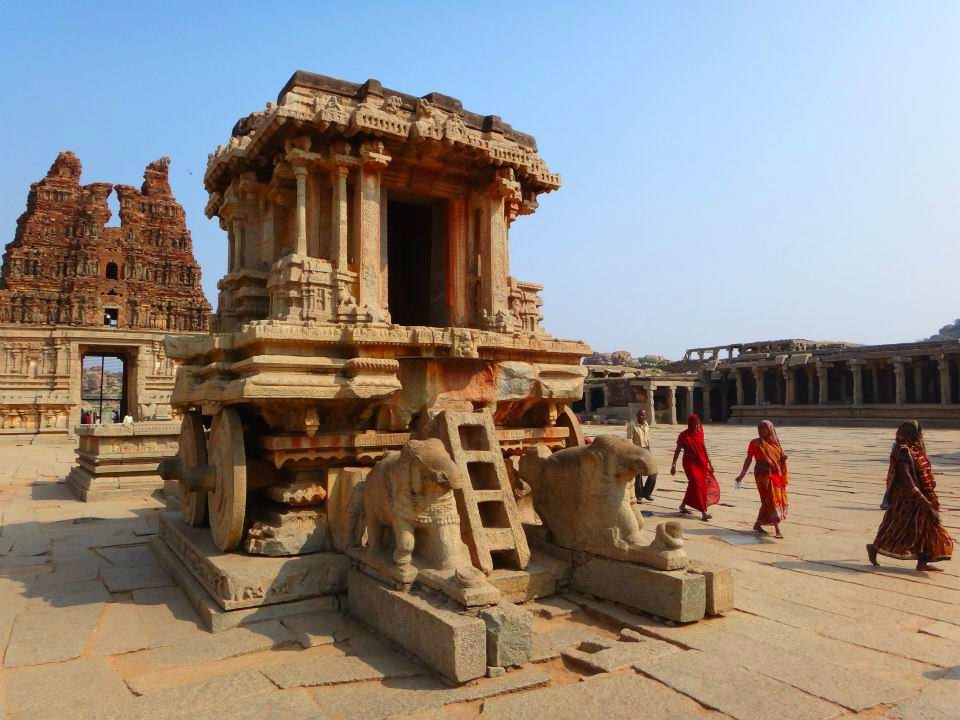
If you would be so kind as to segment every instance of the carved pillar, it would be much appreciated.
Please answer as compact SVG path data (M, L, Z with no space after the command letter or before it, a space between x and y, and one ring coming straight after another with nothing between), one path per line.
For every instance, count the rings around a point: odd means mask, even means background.
M271 201L268 197L262 197L259 202L261 213L261 260L269 266L272 264L275 258L275 203Z
M872 388L872 404L880 404L880 394L879 377L880 369L877 364L870 365L870 369Z
M915 397L915 402L918 404L924 402L924 395L922 377L922 362L917 357L913 363L913 373Z
M819 382L819 404L823 405L827 404L829 397L829 368L827 365L817 362L816 370Z
M667 385L669 402L668 401L669 419L670 424L677 424L676 401L676 385Z
M782 371L785 382L785 390L784 405L796 405L796 375L794 369L791 367L784 365Z
M721 380L720 391L720 401L721 413L717 421L725 421L729 414L729 395L728 382L726 376L723 376Z
M357 305L375 322L389 322L389 316L385 308L381 307L382 290L381 285L381 171L391 160L383 151L383 144L377 141L365 143L361 148L361 160L355 190L354 206L358 249L356 260L359 283Z
M306 217L307 183L308 171L306 167L300 166L295 166L293 170L296 181L296 231L295 254L302 256L307 256L307 230Z
M457 198L447 201L448 257L448 323L455 327L468 325L467 294L468 269L466 264L467 242L467 222L466 199Z
M734 370L734 376L736 384L736 403L739 407L745 404L745 388L741 370Z
M693 386L684 386L684 391L686 398L686 409L687 415L695 412L694 407L694 390Z
M710 384L703 385L702 392L703 408L702 419L704 422L708 422L712 421L710 403Z
M863 363L860 361L850 361L849 364L853 379L853 404L856 406L863 405L864 399L862 377L862 371Z
M233 241L232 249L234 254L233 261L233 270L241 270L245 265L245 229L242 215L234 215L231 221Z
M894 359L892 362L894 369L896 383L895 398L895 403L901 405L906 403L906 374L904 361L899 359Z
M331 239L331 249L333 264L337 270L347 270L349 247L348 218L348 200L347 179L350 168L340 165L334 167L331 172L332 200Z
M950 376L950 366L949 361L946 357L941 355L937 360L939 372L940 390L940 403L946 405L952 403Z
M507 200L519 199L520 185L512 177L512 170L498 170L494 181L483 196L480 233L480 245L481 267L480 282L481 310L487 314L488 322L496 326L498 315L508 313L508 246L507 221L505 209Z
M760 405L766 403L764 380L764 369L758 366L751 368L755 381L755 404Z

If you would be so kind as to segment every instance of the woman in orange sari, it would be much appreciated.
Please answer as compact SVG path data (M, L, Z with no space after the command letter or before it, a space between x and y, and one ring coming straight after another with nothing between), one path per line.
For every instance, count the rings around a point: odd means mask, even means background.
M787 489L788 479L787 456L784 452L773 424L767 419L758 424L758 436L749 443L742 471L736 479L738 488L751 463L756 460L754 474L761 501L759 513L753 528L758 534L767 535L764 525L774 525L776 538L783 538L779 524L786 518L788 506Z
M688 418L688 429L679 434L671 468L671 475L676 475L676 465L679 454L683 452L682 466L688 481L687 491L679 508L680 513L689 514L688 505L701 512L701 519L705 521L712 517L707 511L708 507L718 503L720 498L720 490L706 449L703 428L698 414L691 414Z
M866 546L871 564L878 565L877 555L881 554L896 559L917 560L917 571L943 571L929 563L951 559L954 542L941 523L939 512L939 502L935 489L936 485L918 423L909 421L901 424L897 430L896 441L891 455L888 475L891 479L889 493L889 504L873 543Z

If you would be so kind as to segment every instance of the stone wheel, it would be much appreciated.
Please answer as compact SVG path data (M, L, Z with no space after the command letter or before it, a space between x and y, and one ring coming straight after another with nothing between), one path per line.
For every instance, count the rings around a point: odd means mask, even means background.
M566 441L566 447L573 447L582 446L586 444L579 420L573 410L566 404L559 414L555 424L559 427L565 427L570 431Z
M214 418L209 438L209 461L215 472L215 486L208 494L210 524L214 543L222 551L234 550L239 544L243 534L247 487L247 473L243 431L239 415L235 408L223 408Z
M207 444L201 415L193 410L183 417L179 439L179 453L183 476L186 477L190 470L207 466ZM180 506L184 521L192 526L198 527L205 524L207 517L207 493L203 490L189 490L184 482L180 482Z

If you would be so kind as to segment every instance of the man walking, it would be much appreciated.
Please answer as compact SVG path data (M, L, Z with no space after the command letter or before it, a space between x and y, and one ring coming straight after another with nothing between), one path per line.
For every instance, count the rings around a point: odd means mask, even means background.
M627 429L627 437L636 445L650 451L649 430L650 429L645 411L642 409L637 412L636 421L628 424ZM652 493L656 484L657 474L647 476L645 483L642 475L637 475L635 479L635 492L638 503L645 499L652 502Z

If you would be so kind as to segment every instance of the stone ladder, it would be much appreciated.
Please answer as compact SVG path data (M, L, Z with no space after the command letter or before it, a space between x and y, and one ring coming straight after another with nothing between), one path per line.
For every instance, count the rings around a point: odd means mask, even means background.
M464 541L469 548L474 565L489 574L494 568L492 553L500 552L514 569L525 569L529 561L530 554L490 411L474 412L457 412L446 410L435 417L435 433L444 443L453 460L460 468L466 481L461 488L455 491L461 522L461 531Z

